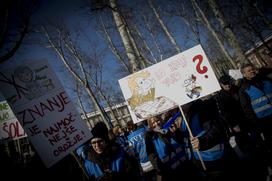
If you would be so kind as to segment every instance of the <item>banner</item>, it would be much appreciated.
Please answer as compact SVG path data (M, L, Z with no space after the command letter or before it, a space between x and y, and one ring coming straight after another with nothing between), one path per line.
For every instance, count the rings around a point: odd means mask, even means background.
M207 57L201 46L199 45L192 48L156 64L121 79L119 81L120 86L129 109L134 123L138 122L171 109L179 105L185 104L205 96L214 92L220 90L220 86L214 73L210 65Z
M86 123L81 118L56 76L52 69L46 61L38 61L34 62L26 62L22 65L15 66L8 70L0 70L0 90L6 99L24 129L37 152L47 167L51 166L82 144L91 138L91 133L87 127Z

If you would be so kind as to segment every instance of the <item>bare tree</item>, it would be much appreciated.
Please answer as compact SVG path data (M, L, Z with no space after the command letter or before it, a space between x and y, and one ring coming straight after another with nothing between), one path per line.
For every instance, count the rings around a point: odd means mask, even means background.
M226 22L224 17L222 13L219 8L218 4L217 4L216 0L209 0L209 5L211 8L216 18L220 24L220 25L224 32L225 33L226 39L228 42L236 52L238 56L237 60L238 59L241 62L245 62L247 59L235 35L230 27Z
M181 19L187 26L193 35L196 42L201 44L201 40L199 32L198 24L200 20L196 17L195 11L193 11L189 14L186 14L186 9L181 2L179 5L176 10L175 13L175 15L181 18Z
M128 57L129 58L130 68L130 73L135 72L141 69L141 68L139 65L139 58L136 53L135 46L133 45L132 38L129 33L128 31L128 27L118 7L116 0L109 0L110 5L111 9L114 19L116 26L119 32L125 49Z
M202 10L197 3L196 0L191 0L191 2L198 18L202 20L204 25L205 25L215 39L219 46L221 50L224 54L226 56L227 60L231 62L232 66L235 68L237 68L237 65L233 60L224 46L223 42L220 39L216 32L213 28L211 24L208 20L206 16Z
M2 2L1 0L0 11L0 63L2 63L6 61L12 57L17 51L22 44L23 41L29 30L29 25L31 16L36 8L37 3L36 0L31 1L29 4L22 1L16 2L18 1L13 1L3 0ZM16 22L16 25L14 25L14 22Z
M109 128L113 126L109 118L104 109L100 104L98 99L96 97L95 93L94 93L88 80L88 78L86 70L83 65L83 61L80 57L80 55L75 46L71 40L68 33L64 31L63 27L56 27L57 35L56 39L54 39L45 26L42 26L42 30L47 39L49 44L57 54L64 64L67 69L71 74L74 78L76 80L84 87L87 93L90 97L96 108L99 112L102 118L108 126ZM68 57L73 57L74 61L77 62L77 67L79 67L80 71L80 73L77 72L69 62Z
M177 44L174 37L172 35L163 21L158 12L153 3L153 0L148 0L149 5L155 15L163 30L170 41L173 45L177 52L178 53L182 52L181 51L181 50Z
M160 58L160 61L162 61L163 57L163 51L161 46L158 40L157 39L155 28L153 27L150 21L149 21L147 16L146 16L143 12L142 17L144 21L145 26L150 35L151 36L157 50Z
M101 30L103 33L104 37L108 44L110 49L111 49L112 52L115 56L119 62L125 69L128 72L130 72L130 68L127 64L125 59L112 40L112 39L103 20L102 21L101 15L99 18L101 26Z
M91 121L88 119L87 112L85 109L81 98L82 98L82 93L80 91L80 87L78 83L76 83L76 90L77 98L81 111L82 111L85 118L89 126L92 128L94 127L94 125L93 121Z

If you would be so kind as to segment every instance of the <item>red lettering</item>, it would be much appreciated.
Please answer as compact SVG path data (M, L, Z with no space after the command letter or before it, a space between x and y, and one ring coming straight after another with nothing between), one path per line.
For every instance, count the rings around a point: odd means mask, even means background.
M30 136L34 136L40 133L41 133L41 131L37 125L35 125L30 128L27 129L30 131Z
M65 100L69 98L66 96L64 96L65 92L61 92L60 94L60 98L61 97L64 104L67 104L71 102L69 101Z
M12 122L9 126L9 137L11 138L15 138L16 137L16 133L15 128L16 130L16 125L13 123Z
M33 105L30 107L17 113L18 116L20 116L20 120L22 120L23 124L23 126L27 124L33 123L36 120L43 117L45 115L45 111L50 112L56 111L61 112L65 109L65 105L69 103L71 103L70 102L67 96L65 96L65 91L61 92L57 95L54 97L49 98L51 99L47 99L43 102L38 103L40 104L34 105Z
M9 134L8 127L9 127L5 121L3 128L3 131L7 133L8 136L4 139L9 138Z
M59 134L58 133L54 135L50 138L48 140L53 147L54 143L56 143L61 140L61 138Z
M18 121L16 123L17 131L18 129L17 133L18 137L24 136L25 134L24 130L19 128L21 127ZM22 130L22 132L19 131Z

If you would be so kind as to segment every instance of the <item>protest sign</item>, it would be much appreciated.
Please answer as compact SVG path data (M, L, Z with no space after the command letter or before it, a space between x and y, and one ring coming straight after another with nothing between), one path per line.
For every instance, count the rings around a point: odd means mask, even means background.
M9 120L11 120L16 119L16 118L9 105L7 102L8 101L0 101L0 124Z
M119 83L125 99L127 103L134 123L136 123L155 115L159 114L175 107L182 105L200 98L219 90L220 90L220 86L214 73L210 65L207 57L201 46L199 45L192 48L158 63L147 68L132 74L119 80Z
M24 129L37 152L47 167L51 166L82 144L91 138L91 134L85 123L83 122L67 94L63 88L49 64L45 61L38 61L34 62L26 62L22 65L15 66L9 70L0 70L0 90L8 102L14 113Z
M14 114L6 100L4 98L2 94L0 94L0 141L1 143L5 143L8 141L16 140L27 136L17 119Z
M0 142L6 143L5 142L19 139L23 138L27 136L24 130L17 119L13 119L2 123L0 123Z
M239 79L243 78L243 76L240 70L241 69L230 69L229 71L229 75L235 80L239 80Z

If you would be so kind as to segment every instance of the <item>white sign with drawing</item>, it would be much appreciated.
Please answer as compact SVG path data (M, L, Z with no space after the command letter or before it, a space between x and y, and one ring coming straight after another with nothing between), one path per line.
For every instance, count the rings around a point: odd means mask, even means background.
M161 113L179 105L182 105L205 96L221 89L219 84L206 55L201 46L199 45L192 48L156 64L121 79L119 81L124 97L127 102L134 124L147 118Z
M34 62L26 62L22 65L15 66L9 70L0 70L0 90L9 104L17 118L23 127L33 145L41 158L48 168L82 144L91 138L91 134L86 124L82 120L67 94L60 83L52 69L49 65L47 61L36 61Z

